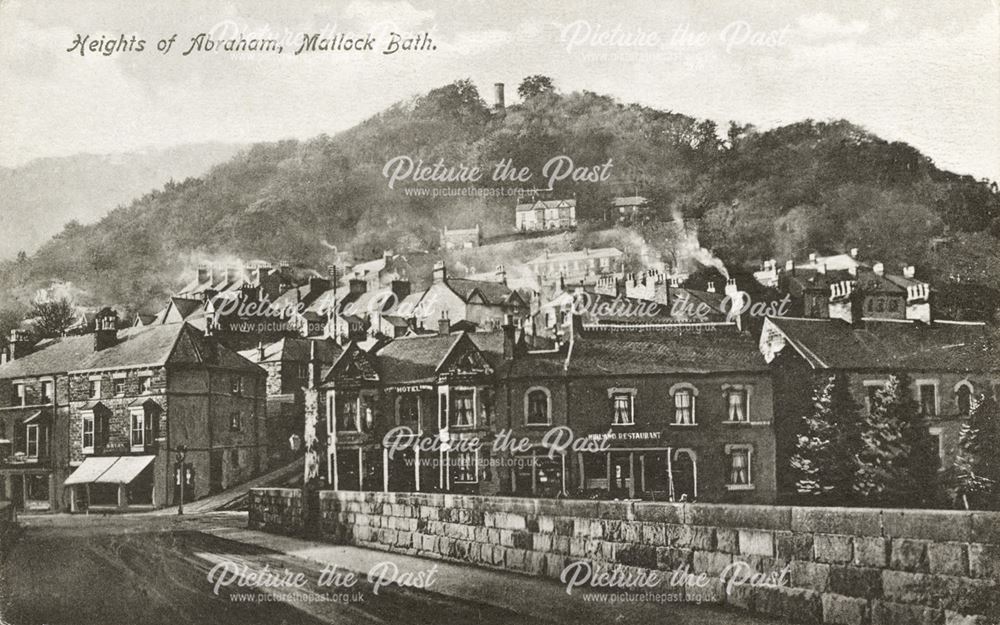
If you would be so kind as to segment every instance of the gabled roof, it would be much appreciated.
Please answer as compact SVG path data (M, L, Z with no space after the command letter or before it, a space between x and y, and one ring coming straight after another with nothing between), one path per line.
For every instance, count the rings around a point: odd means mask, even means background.
M335 360L324 376L323 380L324 384L335 380L340 376L353 373L365 380L376 381L381 379L375 365L375 358L372 354L365 350L356 342L352 341Z
M118 343L99 351L94 351L95 335L69 336L53 341L43 348L0 366L0 379L5 379L104 369L117 369L141 366L161 366L169 363L211 363L234 368L258 368L231 350L214 341L207 341L202 333L187 323L176 323L124 329L118 332Z
M267 362L308 362L311 354L311 346L315 343L317 360L322 363L333 363L343 350L336 343L331 340L311 338L291 337L282 339L263 345L263 359L258 348L254 348L240 351L240 355L254 363Z
M556 199L552 200L537 200L530 202L516 204L516 212L525 212L533 210L557 208L561 208L576 207L576 199Z
M760 351L770 360L779 352L791 346L812 368L828 369L923 370L979 371L1000 371L1000 345L995 334L985 324L950 322L923 323L903 320L882 320L866 319L857 326L840 319L769 318L765 321L760 340Z
M392 341L376 352L377 361L383 382L388 384L409 382L430 381L435 378L439 367L464 333L444 335L423 335L403 337Z
M468 303L478 294L488 305L499 305L507 303L512 293L511 289L505 284L498 282L480 281L461 278L452 278L448 277L445 282L462 300Z

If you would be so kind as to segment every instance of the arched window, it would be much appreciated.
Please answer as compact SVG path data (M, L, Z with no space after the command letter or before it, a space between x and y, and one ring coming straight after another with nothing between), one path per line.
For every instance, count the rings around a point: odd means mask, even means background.
M696 404L697 390L693 385L685 383L674 384L670 389L670 393L673 397L674 425L696 425Z
M528 425L547 425L551 423L551 416L550 395L547 389L540 387L532 387L525 393L525 423Z
M969 415L972 408L972 400L973 388L970 382L963 380L956 385L955 392L959 415Z

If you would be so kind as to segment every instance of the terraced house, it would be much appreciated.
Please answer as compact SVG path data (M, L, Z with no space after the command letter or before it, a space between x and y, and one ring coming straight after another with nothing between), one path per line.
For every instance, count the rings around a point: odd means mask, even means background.
M319 403L328 451L327 478L336 490L378 490L751 502L767 502L775 498L775 451L770 373L753 336L728 323L677 324L654 327L584 327L579 317L556 342L543 343L521 333L510 317L499 333L448 333L443 323L439 334L398 339L371 354L352 344L323 378ZM391 455L385 443L401 439L385 436L399 426L420 434L419 441L435 441L435 446L410 446ZM466 444L478 440L475 450Z
M110 507L158 507L178 502L182 479L186 500L200 497L247 479L267 467L266 440L265 372L189 323L169 323L119 330L116 312L104 308L96 316L94 333L41 342L30 352L15 342L13 358L0 366L0 394L6 403L0 410L0 425L12 436L2 457L3 495L21 507L53 510ZM174 453L183 446L188 450L181 468Z

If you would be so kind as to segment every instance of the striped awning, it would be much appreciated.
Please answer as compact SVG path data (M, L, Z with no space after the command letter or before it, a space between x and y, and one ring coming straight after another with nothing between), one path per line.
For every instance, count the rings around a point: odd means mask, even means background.
M65 481L64 485L84 484L89 483L120 484L130 484L156 457L152 455L137 456L88 457Z

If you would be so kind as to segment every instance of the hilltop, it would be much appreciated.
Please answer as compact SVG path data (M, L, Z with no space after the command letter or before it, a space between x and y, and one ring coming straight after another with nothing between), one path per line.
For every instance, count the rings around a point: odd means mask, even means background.
M360 259L376 257L386 248L400 252L436 249L439 228L481 225L486 236L513 231L513 197L447 198L409 196L399 187L389 189L381 169L394 156L489 167L504 158L537 171L554 155L565 154L584 167L615 162L609 182L559 182L553 196L577 198L580 223L598 224L608 198L639 191L653 202L653 220L638 233L656 245L659 225L682 217L698 224L701 243L730 265L754 264L762 259L860 247L863 257L918 265L923 276L936 282L961 281L1000 287L1000 195L995 184L944 171L909 144L885 141L848 121L805 121L765 131L737 123L726 128L675 112L625 103L591 92L560 93L538 82L527 85L522 101L497 115L469 81L459 81L397 104L339 135L252 145L203 175L170 182L110 212L92 225L72 222L27 258L0 263L0 290L6 310L22 306L34 292L56 280L72 281L81 304L115 304L124 310L137 310L170 294L197 261L237 257L284 259L307 266L324 267L333 259L333 246Z

